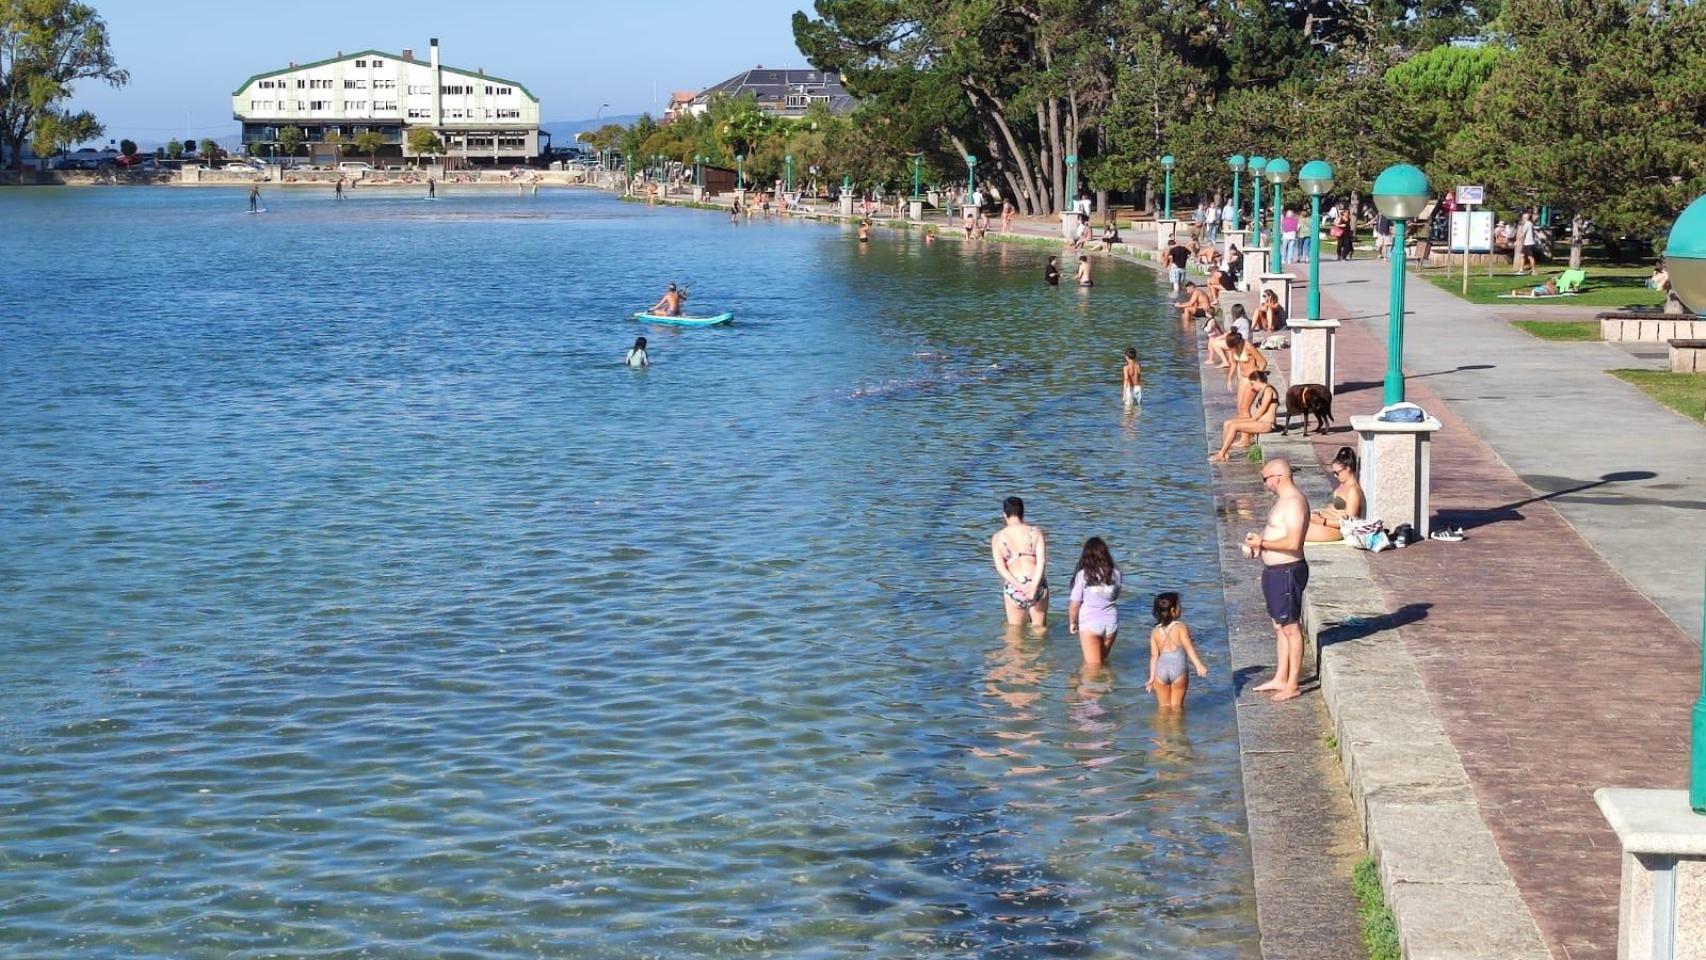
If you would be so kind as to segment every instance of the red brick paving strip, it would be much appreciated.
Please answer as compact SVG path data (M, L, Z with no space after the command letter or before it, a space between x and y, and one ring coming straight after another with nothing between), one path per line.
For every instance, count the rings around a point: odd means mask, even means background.
M1432 604L1425 618L1399 628L1435 712L1463 762L1483 817L1553 956L1559 960L1615 960L1620 846L1593 804L1592 791L1605 786L1680 788L1687 784L1689 710L1697 695L1700 651L1671 620L1617 572L1545 501L1526 502L1537 496L1421 381L1410 381L1406 393L1443 423L1432 444L1433 515L1468 532L1464 543L1429 543L1371 558L1372 575L1390 610L1412 603ZM1360 321L1347 321L1338 335L1338 377L1343 384L1371 384L1339 395L1334 403L1338 423L1379 408L1386 349ZM1311 441L1323 464L1356 436L1343 430ZM1332 304L1327 315L1349 315Z

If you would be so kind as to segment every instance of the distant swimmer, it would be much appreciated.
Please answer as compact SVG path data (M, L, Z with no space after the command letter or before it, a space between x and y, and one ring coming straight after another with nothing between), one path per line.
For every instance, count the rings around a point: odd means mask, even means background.
M1050 256L1045 266L1044 275L1045 284L1058 286L1060 279L1057 257Z
M647 311L653 315L673 317L680 316L682 304L685 298L674 283L670 283L662 298Z
M625 362L628 367L638 369L649 367L649 357L647 351L647 340L644 336L636 337L634 345L627 353Z
M1076 274L1076 278L1078 286L1087 288L1093 286L1093 282L1091 278L1091 269L1087 256L1081 255L1078 259L1078 264Z
M260 186L257 184L251 187L248 200L250 213L258 213L260 208Z
M858 241L862 243L868 242L870 237L870 220L862 220L858 229Z

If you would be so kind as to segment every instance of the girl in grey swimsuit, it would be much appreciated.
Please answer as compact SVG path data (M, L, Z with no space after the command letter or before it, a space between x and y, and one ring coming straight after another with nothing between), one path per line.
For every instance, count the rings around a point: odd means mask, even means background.
M1180 619L1181 609L1179 593L1165 592L1155 596L1153 611L1156 622L1150 637L1150 677L1144 688L1155 693L1159 707L1166 709L1181 709L1189 684L1187 658L1199 677L1207 676L1207 669L1196 653L1188 628Z

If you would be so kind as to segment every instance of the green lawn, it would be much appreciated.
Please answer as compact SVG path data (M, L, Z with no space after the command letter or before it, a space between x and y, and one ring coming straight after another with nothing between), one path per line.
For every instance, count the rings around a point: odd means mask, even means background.
M1651 267L1636 265L1610 265L1590 262L1584 265L1588 278L1579 295L1533 300L1501 299L1500 295L1509 293L1514 289L1527 290L1564 271L1563 265L1548 265L1541 268L1538 276L1512 276L1507 265L1494 264L1494 275L1488 278L1485 266L1470 267L1468 302L1518 308L1531 304L1594 307L1609 309L1663 306L1664 294L1644 286L1651 273ZM1462 276L1460 263L1453 274L1438 268L1412 270L1442 289L1461 296Z
M1512 325L1539 339L1555 341L1597 341L1601 340L1600 325L1598 321L1515 321Z
M1641 369L1614 369L1610 373L1636 386L1660 403L1695 421L1700 421L1706 408L1706 374L1675 373Z

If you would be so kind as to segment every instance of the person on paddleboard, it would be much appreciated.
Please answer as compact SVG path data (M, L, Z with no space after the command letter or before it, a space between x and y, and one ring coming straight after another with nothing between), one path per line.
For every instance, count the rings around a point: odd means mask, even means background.
M681 315L681 307L685 296L679 291L675 283L670 283L662 298L646 312L659 316L677 317Z
M251 187L249 195L249 213L256 213L259 211L260 199L260 188L258 184Z

